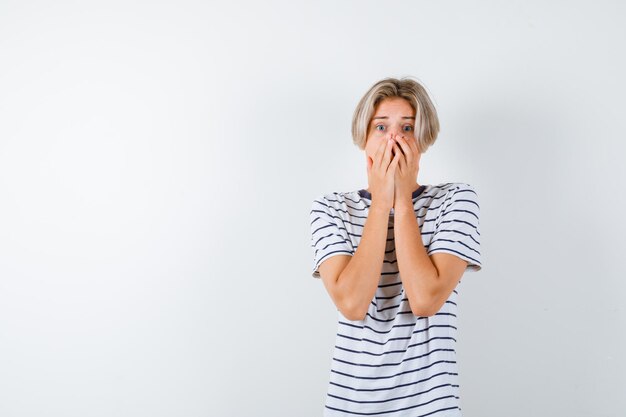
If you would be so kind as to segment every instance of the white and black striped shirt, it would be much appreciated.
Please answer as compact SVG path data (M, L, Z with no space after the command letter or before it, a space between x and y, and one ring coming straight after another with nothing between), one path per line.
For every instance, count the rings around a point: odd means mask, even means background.
M379 285L364 320L355 321L347 320L338 310L338 327L324 412L324 416L367 415L406 416L461 416L459 381L455 347L457 334L457 302L459 283L439 312L430 317L418 317L412 313L398 272L394 242L392 209L390 213L387 242ZM479 221L479 206L476 192L471 185L464 183L445 183L436 185L421 185L412 195L415 213L427 253L444 252L453 254L468 262L466 271L479 271L481 267ZM318 267L324 260L336 255L353 255L358 247L371 203L371 193L362 190L347 192L335 192L319 196L313 202L311 212L311 245L314 250L313 277L320 278Z

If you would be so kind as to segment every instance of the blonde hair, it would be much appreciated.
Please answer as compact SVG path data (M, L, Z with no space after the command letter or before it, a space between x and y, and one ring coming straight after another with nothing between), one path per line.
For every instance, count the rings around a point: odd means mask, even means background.
M353 141L360 149L364 151L372 117L381 101L388 98L400 97L408 101L416 113L416 122L415 131L420 152L424 153L435 141L438 135L440 127L436 110L425 88L412 77L405 77L400 79L394 78L386 78L379 81L372 86L360 100L355 110L352 121L352 131Z

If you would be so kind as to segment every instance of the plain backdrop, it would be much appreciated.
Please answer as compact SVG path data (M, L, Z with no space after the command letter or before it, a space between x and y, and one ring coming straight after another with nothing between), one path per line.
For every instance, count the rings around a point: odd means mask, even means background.
M621 1L264 1L252 2L158 1L39 2L2 0L0 8L0 416L77 416L322 416L336 330L337 312L321 282L311 277L310 210L313 199L324 193L368 187L364 153L351 142L350 123L356 103L373 83L385 77L415 76L426 86L439 113L442 132L421 160L418 183L467 182L476 188L481 206L482 272L465 274L460 299L458 354L463 412L465 417L623 416L626 411L626 327L624 253L626 94L624 45L626 8Z

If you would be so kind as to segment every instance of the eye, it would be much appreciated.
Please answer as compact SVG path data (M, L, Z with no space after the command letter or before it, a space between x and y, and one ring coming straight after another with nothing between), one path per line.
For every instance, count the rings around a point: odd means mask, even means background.
M411 131L413 130L413 126L409 125L407 125L403 128L406 128L403 130L407 131Z
M375 130L382 131L384 129L384 125L380 124L378 124L377 126L376 124ZM378 129L381 128L383 129Z

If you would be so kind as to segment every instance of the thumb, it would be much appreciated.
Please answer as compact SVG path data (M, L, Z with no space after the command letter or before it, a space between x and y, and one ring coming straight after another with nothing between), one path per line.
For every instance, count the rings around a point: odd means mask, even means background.
M395 172L397 172L399 166L400 158L400 154L396 154L393 159L388 168Z

